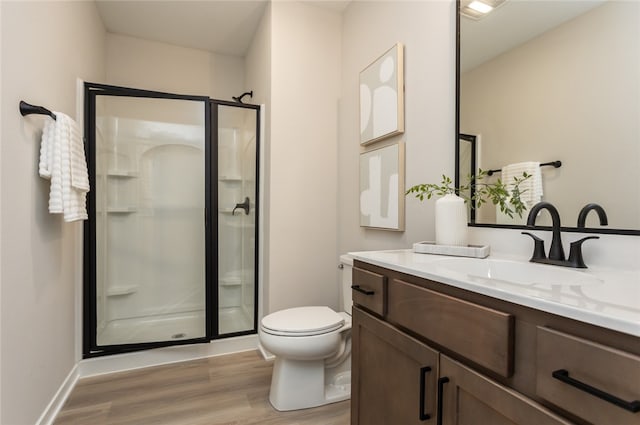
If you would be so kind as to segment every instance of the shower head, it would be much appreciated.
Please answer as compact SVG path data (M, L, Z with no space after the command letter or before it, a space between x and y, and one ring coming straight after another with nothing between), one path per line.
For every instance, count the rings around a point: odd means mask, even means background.
M249 91L244 93L238 97L232 96L232 99L238 102L239 103L245 103L242 101L243 97L247 96L247 95L252 98L253 96L253 91Z

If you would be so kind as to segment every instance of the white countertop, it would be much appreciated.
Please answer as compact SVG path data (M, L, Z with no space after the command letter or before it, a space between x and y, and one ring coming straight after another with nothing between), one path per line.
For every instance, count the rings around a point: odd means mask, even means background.
M354 259L407 274L433 280L456 287L535 309L640 337L640 270L624 270L600 267L591 267L587 269L580 269L580 272L589 274L596 283L585 285L552 285L543 282L525 285L499 280L481 280L474 276L440 267L443 259L460 258L438 255L418 254L410 250L351 252ZM492 254L486 259L513 260L528 263L528 259L516 258ZM543 266L556 268L560 266Z

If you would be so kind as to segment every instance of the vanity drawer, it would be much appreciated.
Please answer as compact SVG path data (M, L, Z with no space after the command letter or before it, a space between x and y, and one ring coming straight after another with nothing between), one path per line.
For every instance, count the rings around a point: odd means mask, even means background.
M352 295L353 303L362 307L381 316L386 315L387 277L383 275L356 267L353 268Z
M640 357L597 343L543 327L537 327L537 353L536 394L563 409L596 425L627 424L640 424Z
M399 280L394 279L389 282L387 303L388 307L388 319L426 338L431 341L505 377L511 376L513 372L514 328L514 319L513 315L475 304Z

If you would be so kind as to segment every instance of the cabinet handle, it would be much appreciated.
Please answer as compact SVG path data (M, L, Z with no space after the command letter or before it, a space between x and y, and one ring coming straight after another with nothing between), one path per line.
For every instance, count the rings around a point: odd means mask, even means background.
M426 374L431 371L431 367L425 366L420 369L420 394L419 413L419 417L420 421L422 421L430 419L430 415L425 412L425 406L426 384Z
M614 396L606 392L580 381L570 377L568 371L564 369L560 369L552 372L552 377L559 380L580 390L588 393L599 398L631 412L635 413L640 411L640 400L636 400L629 402Z
M442 425L443 411L443 398L444 384L449 382L451 380L447 377L442 377L438 379L437 392L437 412L436 425Z
M375 291L364 289L362 288L358 285L352 285L351 288L356 291L362 293L366 295L374 295L375 293Z

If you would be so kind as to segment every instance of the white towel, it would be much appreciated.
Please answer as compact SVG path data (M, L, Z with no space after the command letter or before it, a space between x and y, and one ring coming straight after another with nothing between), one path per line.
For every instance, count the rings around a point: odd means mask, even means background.
M525 162L510 164L503 167L501 171L501 178L503 183L507 186L508 190L512 189L514 185L514 177L522 178L524 172L532 176L519 185L521 193L520 197L522 201L529 209L534 205L540 201L543 195L541 170L540 169L540 162L531 162Z
M87 168L80 130L76 122L64 113L55 112L57 119L47 120L44 127L41 143L39 171L40 176L51 180L49 206L49 213L63 213L66 222L87 219L86 202L86 194L89 190L89 185Z
M44 178L49 179L51 178L51 166L50 159L52 158L51 145L51 141L55 134L55 127L56 121L52 119L46 119L43 130L40 149L39 175Z

